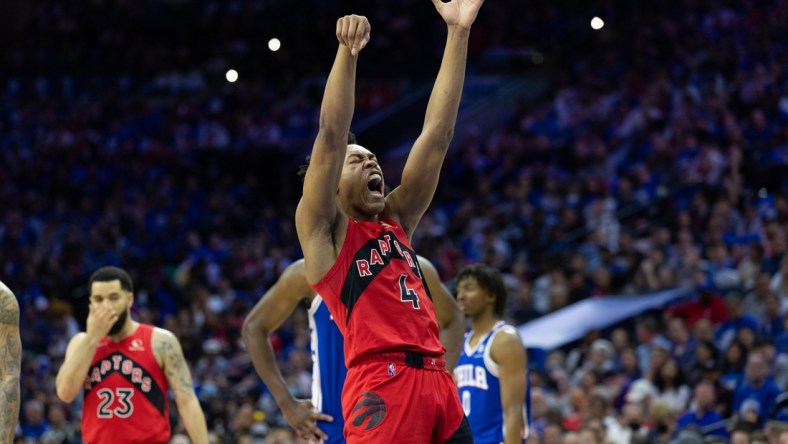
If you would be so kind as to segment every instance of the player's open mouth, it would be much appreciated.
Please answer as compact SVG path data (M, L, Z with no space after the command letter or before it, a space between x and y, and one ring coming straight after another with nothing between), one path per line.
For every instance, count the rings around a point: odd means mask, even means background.
M374 195L378 195L383 196L383 179L381 175L377 173L372 173L368 179L368 188L370 192Z

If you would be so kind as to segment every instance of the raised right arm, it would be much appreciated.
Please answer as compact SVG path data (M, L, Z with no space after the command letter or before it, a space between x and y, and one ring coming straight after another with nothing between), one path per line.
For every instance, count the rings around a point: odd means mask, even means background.
M19 323L20 314L18 304L14 294L0 281L0 443L9 443L13 442L17 421L19 415L20 397L21 342L20 338Z
M90 304L86 332L75 335L70 341L66 351L65 359L56 376L56 394L63 402L72 402L77 396L82 388L93 358L100 340L105 337L118 317L114 310L105 306L94 307Z
M355 83L357 54L369 41L370 24L365 17L352 15L340 18L337 23L336 34L340 42L332 68L327 81L320 112L318 133L312 149L310 164L305 176L303 194L296 211L296 228L304 254L310 264L306 271L309 282L317 282L328 271L336 257L333 238L341 214L336 203L336 195L347 149L347 135L349 131L355 104ZM335 251L333 257L324 253L328 247Z
M314 295L306 281L303 259L288 266L277 281L257 303L245 319L242 332L244 343L257 373L271 393L287 421L300 437L307 439L327 439L326 434L316 426L316 420L333 420L329 416L315 412L311 402L295 399L288 389L277 363L275 353L268 336L279 327L293 312L300 300L309 299Z
M79 333L72 338L67 347L64 361L57 374L56 379L56 391L58 398L65 402L73 402L76 398L82 388L90 367L91 362L97 348L99 338L88 338L85 333Z

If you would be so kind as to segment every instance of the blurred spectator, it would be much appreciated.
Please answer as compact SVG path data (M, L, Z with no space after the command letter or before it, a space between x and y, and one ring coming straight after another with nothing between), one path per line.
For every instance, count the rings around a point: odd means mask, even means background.
M713 288L706 286L698 288L698 295L697 299L672 308L669 312L670 315L683 319L685 321L688 328L692 329L699 319L709 319L714 325L718 325L727 319L727 313L724 301L716 292Z
M647 435L648 431L644 424L645 419L642 407L639 404L629 403L623 407L621 415L615 420L610 421L606 424L607 432L607 439L614 444L629 444L635 437L640 436L642 437Z
M636 339L639 345L636 348L640 370L644 370L651 368L650 358L652 349L658 346L668 346L669 342L661 335L658 327L657 322L654 318L648 317L637 322L636 327Z
M563 444L563 431L558 424L548 424L545 428L544 433L542 436L542 444Z
M780 437L783 433L788 432L788 423L781 421L772 421L767 421L764 431L765 434L768 439L768 444L775 443L780 444Z
M743 302L745 313L757 319L763 319L764 303L768 294L773 293L770 287L771 274L762 272L756 276L754 287L744 295Z
M779 271L773 276L769 286L770 290L780 298L783 311L788 305L788 255L781 258Z
M752 444L769 444L769 441L764 433L763 433L759 431L751 434L749 443Z
M764 256L764 250L762 245L757 243L752 243L748 245L747 254L739 263L737 267L741 287L746 290L752 290L756 285L756 283L761 274L769 275L761 272L761 266ZM752 314L751 312L747 311L748 313Z
M736 390L733 405L733 410L743 416L750 411L754 411L756 415L757 421L760 425L766 420L771 412L776 398L779 394L780 390L770 378L769 365L765 358L761 354L753 353L748 358L745 373L745 379L742 385Z
M658 401L649 405L648 423L650 424L648 434L646 438L647 442L667 442L674 434L676 430L676 416L666 405Z
M656 387L657 393L652 402L661 404L667 407L672 414L679 414L686 411L690 397L690 390L686 383L683 371L675 359L670 358L663 364L654 376L654 386Z
M678 420L676 426L677 430L694 427L701 430L706 434L727 437L728 435L723 417L719 413L715 411L716 403L715 389L712 383L703 381L694 387L694 395L690 410L682 415Z
M756 330L758 336L770 341L775 341L778 336L784 331L784 320L781 311L780 302L777 296L771 293L764 298L764 305L763 315Z
M598 375L603 374L613 369L614 348L611 342L605 339L596 339L590 346L589 355L581 366L575 370L572 376L572 380L573 384L577 385L585 375L592 374Z
M751 316L745 313L743 304L739 295L734 294L725 298L725 300L728 317L717 329L717 341L721 348L726 348L742 328L748 328L753 331L758 330L758 321Z
M690 372L695 361L696 340L690 333L685 322L682 318L675 317L668 320L668 337L672 343L671 354L676 360L682 371L686 373Z
M754 430L754 426L752 424L744 422L737 422L733 427L731 431L731 435L730 444L749 444L751 435Z
M24 402L23 406L23 418L21 422L22 434L26 439L37 440L43 437L44 434L50 431L50 425L46 419L44 405L39 399L31 399Z

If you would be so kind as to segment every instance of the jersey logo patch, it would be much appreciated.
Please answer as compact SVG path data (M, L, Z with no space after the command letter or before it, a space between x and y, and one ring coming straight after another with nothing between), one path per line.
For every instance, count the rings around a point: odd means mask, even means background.
M134 339L129 347L129 351L145 351L145 348L141 339Z
M354 414L358 412L353 419L352 426L361 427L368 418L369 420L364 430L370 430L383 422L386 411L385 403L380 396L372 392L363 392L361 395L361 400L357 403L352 412Z

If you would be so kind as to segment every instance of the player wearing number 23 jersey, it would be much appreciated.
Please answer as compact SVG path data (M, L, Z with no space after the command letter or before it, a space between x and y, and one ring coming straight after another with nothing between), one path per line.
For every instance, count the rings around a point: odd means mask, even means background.
M112 442L113 438L123 437L124 442L166 443L170 436L170 431L167 392L168 387L164 373L159 367L154 356L151 340L154 327L140 323L135 332L117 343L106 337L99 342L84 384L84 402L82 422L83 438L86 443Z
M171 389L182 423L194 444L209 444L206 421L192 384L191 376L178 339L169 331L134 321L130 315L134 299L132 281L128 273L117 267L110 266L98 269L91 277L88 285L90 303L85 332L78 333L69 342L64 359L56 378L56 395L65 402L73 402L81 390L84 395L82 418L82 437L85 444L163 444L168 442L170 437L168 389Z

